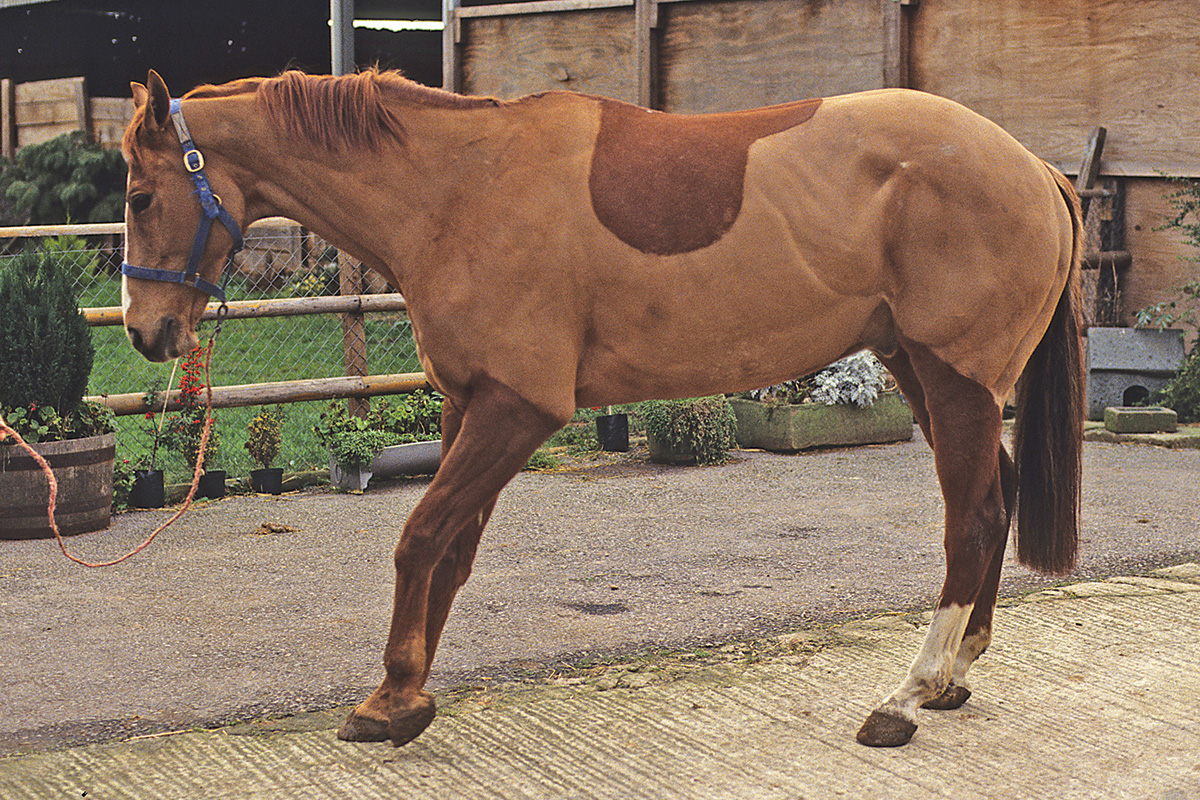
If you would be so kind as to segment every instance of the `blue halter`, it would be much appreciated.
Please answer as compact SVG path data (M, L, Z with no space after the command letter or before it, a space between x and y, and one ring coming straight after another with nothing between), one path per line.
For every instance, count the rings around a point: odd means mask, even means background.
M123 261L121 268L122 274L135 278L184 284L195 288L225 303L224 280L220 286L199 277L198 267L214 220L220 220L232 237L233 243L230 256L243 248L242 233L237 223L222 205L219 197L213 192L204 170L205 162L203 156L195 146L182 114L180 99L172 99L170 103L170 113L183 149L183 160L185 168L193 181L203 214L196 233L186 270L178 271L139 267Z

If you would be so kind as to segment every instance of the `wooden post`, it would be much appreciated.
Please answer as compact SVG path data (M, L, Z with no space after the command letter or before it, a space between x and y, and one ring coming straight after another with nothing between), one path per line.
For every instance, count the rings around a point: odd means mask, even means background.
M918 0L882 0L884 52L882 74L882 83L885 88L911 88L910 68L911 16Z
M15 100L14 83L10 78L2 78L0 82L0 155L10 159L14 157L16 148Z
M458 14L459 0L442 0L443 37L442 42L443 87L446 91L455 92L461 91L461 75L458 54L458 47L461 39L460 24Z
M364 316L361 311L344 313L342 319L345 374L349 377L360 377L368 374L367 365ZM338 253L340 293L345 296L358 295L363 291L363 275L361 263L343 253ZM369 401L362 398L349 398L348 407L351 414L360 417L365 416L369 410Z
M646 108L655 108L658 100L657 93L657 63L658 59L657 34L659 9L657 0L635 0L635 50L638 96L638 104Z

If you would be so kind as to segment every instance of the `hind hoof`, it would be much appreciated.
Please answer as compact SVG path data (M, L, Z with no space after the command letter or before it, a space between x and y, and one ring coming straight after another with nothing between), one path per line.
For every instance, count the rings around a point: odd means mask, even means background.
M971 697L971 691L965 687L951 684L942 694L924 703L921 708L936 710L951 710L959 708Z
M916 724L906 719L876 710L871 713L858 732L856 738L859 743L871 747L895 747L907 744L911 739L917 728Z
M368 742L391 740L394 746L401 746L413 740L428 727L436 715L436 704L432 696L423 691L411 706L393 714L387 719L377 717L365 710L366 703L355 708L337 733L338 738L345 741Z

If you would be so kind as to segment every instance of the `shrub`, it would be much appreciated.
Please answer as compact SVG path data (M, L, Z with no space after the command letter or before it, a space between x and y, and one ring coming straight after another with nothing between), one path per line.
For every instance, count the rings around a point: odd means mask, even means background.
M0 266L0 406L10 409L24 408L31 413L51 407L61 418L74 414L84 395L94 359L90 328L78 308L69 277L57 258L27 250Z
M277 405L272 409L261 409L248 423L248 439L245 446L254 462L264 469L270 467L271 463L278 455L282 437L282 427L286 411L282 405Z
M642 404L640 413L645 423L647 435L663 442L677 453L694 457L697 463L703 465L720 464L727 460L727 450L735 446L736 418L727 399L719 395L695 399L648 401Z
M126 168L121 153L90 142L83 131L74 131L44 143L23 147L17 152L15 160L6 164L0 174L0 192L16 223L55 224L74 222L113 222L122 220L125 194Z
M347 466L370 462L383 448L391 445L440 439L441 433L440 427L443 399L435 393L419 390L408 394L395 404L386 400L376 400L365 417L352 416L344 403L333 401L321 415L313 430L338 463Z

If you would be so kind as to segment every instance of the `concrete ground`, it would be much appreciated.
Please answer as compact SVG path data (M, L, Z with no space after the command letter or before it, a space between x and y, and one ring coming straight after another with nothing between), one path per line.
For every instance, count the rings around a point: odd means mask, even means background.
M897 751L868 751L852 739L861 718L898 681L919 645L927 609L941 580L940 507L928 447L918 443L786 456L749 452L723 468L663 469L631 457L604 460L571 472L521 475L505 493L448 628L433 676L443 711L424 735L406 748L338 743L332 735L346 708L376 685L390 593L390 552L399 524L427 485L421 480L388 482L360 496L311 491L277 497L231 497L195 508L136 560L107 571L85 571L62 560L51 542L3 542L0 657L0 797L763 797L918 797L1200 797L1200 655L1195 647L1200 562L1200 451L1086 443L1082 558L1073 589L1009 566L995 642L973 672L976 695L958 712L926 712L912 745ZM119 516L111 531L68 541L82 556L112 555L143 537L164 511Z
M422 737L405 747L339 742L333 732L345 709L248 723L223 729L182 731L0 760L0 795L10 800L65 798L542 798L948 798L1149 798L1179 800L1200 796L1200 653L1194 645L1195 620L1200 613L1200 565L1187 564L1139 578L1117 578L1042 591L999 608L995 627L1004 634L975 669L976 694L957 712L924 712L914 741L899 750L871 750L854 743L854 731L876 697L886 692L922 637L927 614L890 615L722 647L716 651L661 654L517 685L442 695L442 712Z

